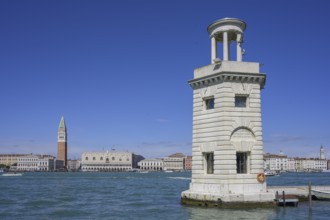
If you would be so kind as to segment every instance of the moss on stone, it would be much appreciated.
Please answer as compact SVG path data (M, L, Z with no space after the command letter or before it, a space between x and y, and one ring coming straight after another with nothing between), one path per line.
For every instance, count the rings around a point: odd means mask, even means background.
M273 202L224 202L220 200L218 201L206 201L196 200L185 198L181 198L181 204L183 205L194 206L207 207L216 208L214 207L223 208L230 208L234 209L247 208L272 208L276 207L276 205L275 201Z

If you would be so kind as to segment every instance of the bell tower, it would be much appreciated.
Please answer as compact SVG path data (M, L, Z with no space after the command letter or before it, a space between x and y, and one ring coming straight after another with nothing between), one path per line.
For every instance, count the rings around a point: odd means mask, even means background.
M194 78L188 82L193 90L193 122L192 159L192 179L189 190L182 192L182 204L194 204L198 203L219 206L226 204L241 203L260 203L273 205L274 195L267 192L264 170L261 110L261 90L265 86L266 75L260 72L259 63L253 62L243 62L243 51L242 47L244 30L246 29L246 23L240 19L232 18L226 18L215 21L207 28L211 41L211 64L198 68L194 70ZM230 48L235 48L236 60L230 60ZM218 57L218 44L222 44L222 58ZM229 47L233 42L237 47Z
M64 162L64 166L66 169L67 165L67 131L65 122L64 117L65 116L62 116L58 129L58 153L57 158L58 160L62 160Z
M326 159L325 156L324 149L322 145L321 144L320 151L320 158L321 160L325 160Z

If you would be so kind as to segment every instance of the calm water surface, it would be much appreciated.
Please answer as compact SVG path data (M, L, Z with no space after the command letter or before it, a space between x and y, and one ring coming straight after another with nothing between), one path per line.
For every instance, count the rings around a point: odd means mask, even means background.
M266 209L246 209L238 210L211 208L188 207L180 205L180 193L189 187L191 173L87 173L79 172L77 173L26 173L21 177L0 177L0 219L330 219L330 202L313 201L313 211L309 212L307 203L300 203L297 208L293 207ZM271 177L267 178L268 185L308 185L309 181L316 185L330 185L330 173L286 173L278 177Z

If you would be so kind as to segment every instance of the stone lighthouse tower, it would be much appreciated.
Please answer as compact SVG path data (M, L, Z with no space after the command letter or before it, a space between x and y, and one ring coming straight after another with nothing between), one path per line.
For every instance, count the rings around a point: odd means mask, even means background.
M267 192L264 170L261 110L261 98L260 91L264 88L266 75L260 71L258 62L242 62L243 48L242 50L243 36L246 25L244 21L233 18L225 18L216 21L207 27L211 42L211 64L198 68L194 70L194 78L188 82L193 90L193 124L192 169L192 179L189 190L182 192L182 204L202 204L220 206L229 204L273 204L274 195ZM222 44L223 56L218 58L218 44ZM230 52L236 53L236 60L231 60ZM230 47L231 43L236 44L236 48ZM229 50L235 48L234 52Z
M67 131L65 121L63 115L62 117L59 125L58 132L58 154L57 158L58 160L62 160L64 162L64 166L66 169L67 165Z

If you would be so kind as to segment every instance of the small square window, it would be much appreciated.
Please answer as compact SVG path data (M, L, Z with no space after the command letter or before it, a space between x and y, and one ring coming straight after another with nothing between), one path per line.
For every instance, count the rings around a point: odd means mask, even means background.
M211 98L204 99L204 108L205 110L214 109L214 98L213 97Z
M235 107L247 107L247 96L235 96Z
M214 172L214 154L212 153L205 153L204 155L205 159L206 171L207 174L213 174Z

